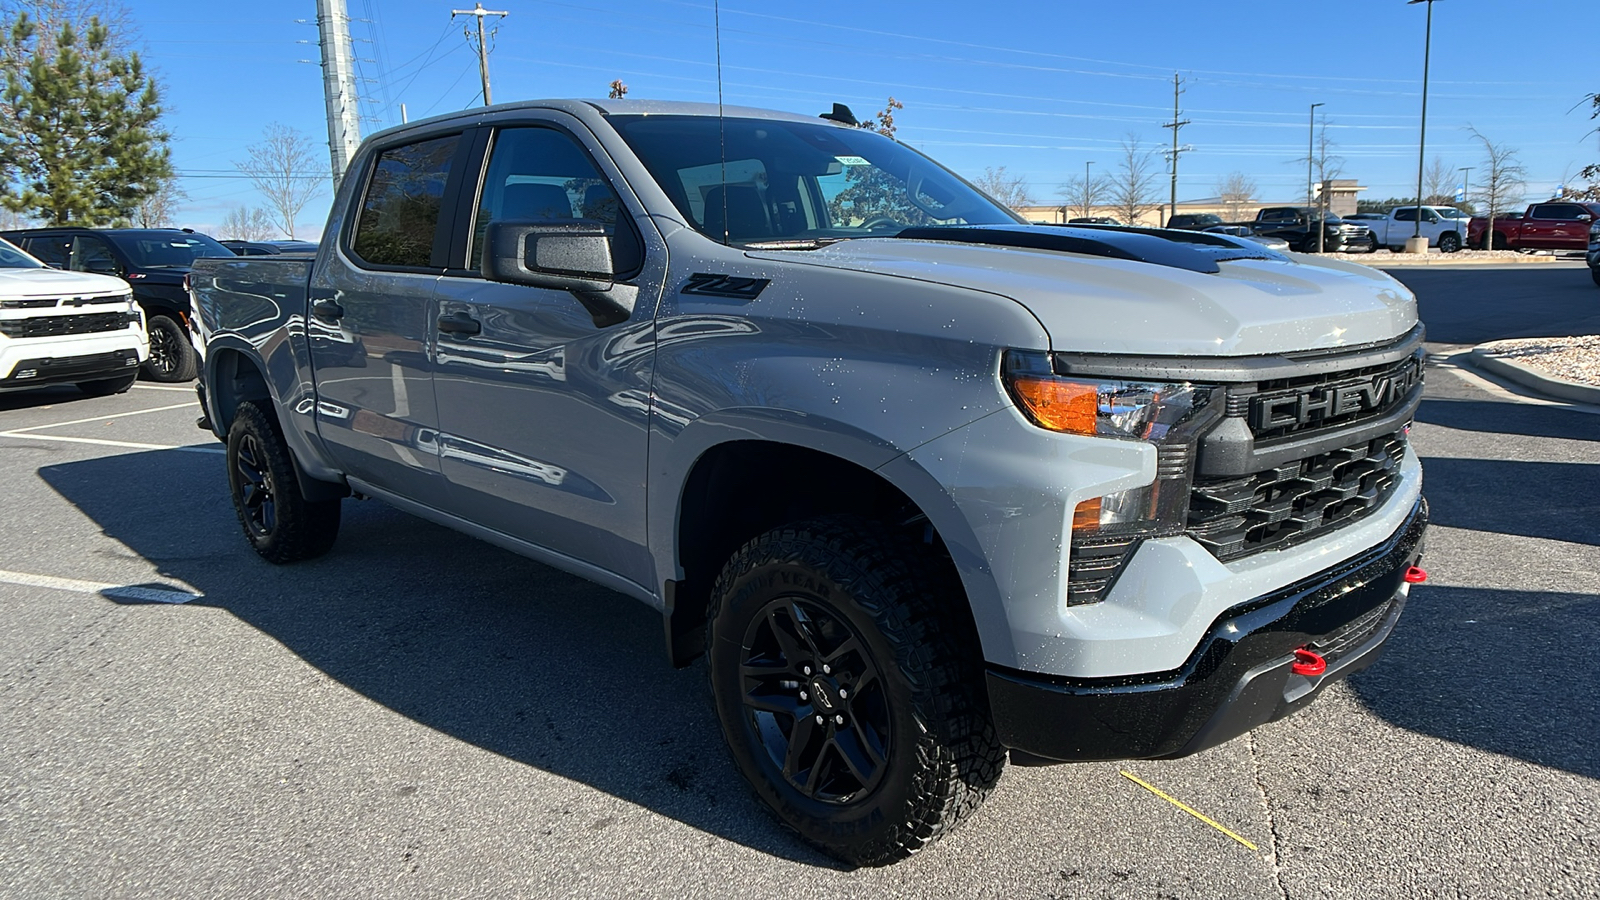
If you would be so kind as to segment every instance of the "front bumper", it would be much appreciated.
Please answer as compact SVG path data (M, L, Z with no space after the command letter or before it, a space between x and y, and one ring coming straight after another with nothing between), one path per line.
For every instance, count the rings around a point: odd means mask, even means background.
M114 377L135 371L141 360L136 349L127 348L105 352L68 356L19 359L11 368L11 372L0 380L0 391L28 389L52 385L84 382Z
M1309 704L1324 687L1369 665L1378 658L1404 607L1409 587L1403 579L1406 569L1419 559L1427 523L1426 501L1419 500L1401 527L1383 543L1355 557L1284 588L1231 609L1216 620L1187 662L1177 670L1149 675L1106 678L1063 679L992 666L986 676L991 708L1000 738L1021 763L1179 757L1219 745L1258 726L1285 717ZM1292 673L1293 650L1310 645L1328 660L1326 672L1313 678Z

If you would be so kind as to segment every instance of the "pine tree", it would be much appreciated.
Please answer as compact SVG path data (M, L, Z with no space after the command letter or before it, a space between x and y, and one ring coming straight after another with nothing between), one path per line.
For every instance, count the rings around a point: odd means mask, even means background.
M92 17L82 34L67 21L55 35L46 34L25 11L4 24L8 56L28 59L24 69L7 71L2 104L13 113L0 120L0 170L4 177L0 205L50 224L117 225L128 223L141 203L173 176L157 81L145 72L138 53L117 50L108 26Z

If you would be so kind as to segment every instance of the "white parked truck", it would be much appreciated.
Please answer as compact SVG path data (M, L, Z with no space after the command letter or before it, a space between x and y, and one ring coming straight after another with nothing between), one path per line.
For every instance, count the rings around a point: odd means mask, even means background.
M126 392L136 380L140 364L149 356L149 343L142 314L127 283L111 276L53 269L6 242L0 240L0 392L69 383L94 396Z
M1464 246L1468 219L1453 207L1421 206L1422 218L1419 233L1428 239L1429 247L1436 247L1445 253L1457 252ZM1376 247L1386 247L1392 251L1403 249L1406 241L1418 234L1417 206L1391 208L1383 218L1362 221L1371 231Z

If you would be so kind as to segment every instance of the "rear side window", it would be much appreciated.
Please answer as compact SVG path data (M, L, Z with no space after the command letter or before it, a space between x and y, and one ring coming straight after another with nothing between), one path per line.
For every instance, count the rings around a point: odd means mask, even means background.
M1395 209L1393 215L1395 221L1408 222L1416 221L1416 208Z
M374 265L425 269L430 266L451 164L460 141L460 135L451 135L381 151L377 161L363 201L351 248L361 260Z
M70 245L70 238L50 236L30 238L26 243L27 252L49 265L58 268L65 268L68 260L68 249Z

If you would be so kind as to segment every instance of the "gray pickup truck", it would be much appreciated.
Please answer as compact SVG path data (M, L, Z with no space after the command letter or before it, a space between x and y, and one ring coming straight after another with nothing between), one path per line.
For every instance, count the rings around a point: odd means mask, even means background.
M860 864L890 863L929 844L974 812L1011 763L1185 756L1302 708L1330 683L1371 663L1393 630L1414 581L1426 519L1419 463L1406 438L1423 389L1422 332L1413 295L1380 271L1197 231L1032 226L908 146L859 127L843 107L822 117L666 102L544 100L468 111L387 130L366 140L341 184L316 258L196 259L190 287L204 343L202 424L226 443L229 484L246 538L265 559L284 564L330 550L345 496L371 497L625 593L661 612L670 660L682 666L705 654L716 711L736 765L782 822L827 851Z

